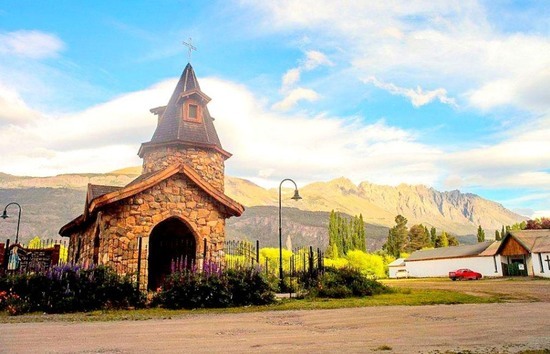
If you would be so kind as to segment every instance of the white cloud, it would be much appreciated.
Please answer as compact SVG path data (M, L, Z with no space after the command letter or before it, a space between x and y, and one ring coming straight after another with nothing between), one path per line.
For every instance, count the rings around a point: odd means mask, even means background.
M550 144L547 138L550 134L550 117L544 117L537 125L527 124L502 141L491 145L449 152L421 143L416 133L390 126L383 121L366 124L358 117L309 116L302 114L281 114L268 108L244 86L214 78L200 79L203 90L214 99L209 105L211 113L217 118L215 124L224 148L235 154L227 163L228 174L250 179L270 187L283 178L290 177L303 183L345 176L356 182L367 180L373 183L396 185L400 183L421 184L437 187L446 182L453 187L467 190L474 187L493 188L521 188L550 190ZM0 150L5 151L2 161L2 172L26 175L48 175L73 172L103 172L142 163L136 155L140 144L149 140L155 128L156 118L148 112L149 108L165 104L175 86L176 80L168 80L141 91L125 94L110 101L73 114L50 116L42 115L22 125L11 124L0 126Z
M302 72L306 71L310 71L320 66L327 66L334 65L322 52L310 50L305 53L306 57L298 67L290 69L283 75L282 82L281 91L285 96L283 99L273 104L274 109L286 111L289 110L298 104L301 100L312 101L318 100L319 96L314 90L296 86L300 80Z
M215 124L223 146L235 156L227 162L228 170L234 175L268 183L291 176L303 183L346 175L358 182L367 179L378 183L397 184L402 182L432 184L437 178L433 161L441 152L416 142L415 137L406 131L388 126L382 121L365 126L356 118L344 120L337 117L293 115L282 115L267 108L246 87L213 78L201 79L201 86L213 99L209 106L211 113L217 118ZM144 90L123 95L110 101L79 112L60 116L41 116L27 124L0 126L0 150L10 152L3 155L1 171L14 174L40 176L74 172L103 172L142 163L136 155L140 143L149 140L155 128L157 118L149 113L149 108L165 104L175 86L176 80L169 80Z
M456 176L461 176L460 181L461 185L455 185L456 188L464 187L481 186L487 188L536 188L542 191L550 191L550 139L550 115L546 115L536 122L527 122L522 126L516 126L515 131L508 135L503 140L492 145L477 147L448 154L441 162L448 174L448 183L457 183Z
M326 57L326 55L318 51L311 50L306 52L306 58L304 63L303 64L303 69L308 71L316 68L320 66L330 66L334 64Z
M0 83L0 126L6 123L11 124L22 124L30 121L36 118L40 114L27 106L27 105L15 90L9 88L4 86Z
M31 121L24 124L12 124L0 126L0 150L5 151L2 161L2 171L13 174L42 176L74 172L104 172L122 167L137 165L141 163L136 154L140 143L150 140L156 124L156 117L149 112L150 108L165 104L174 88L176 81L170 80L158 84L148 89L123 95L107 102L76 113L61 115L39 115Z
M276 181L289 176L304 183L338 177L344 175L358 182L364 180L387 184L412 183L421 183L431 185L437 180L437 169L433 163L441 151L416 142L414 135L400 129L389 126L382 121L365 126L356 118L343 119L339 117L318 116L312 117L299 114L282 115L267 108L245 87L236 85L230 82L210 78L201 80L201 86L213 99L209 105L211 113L216 117L216 127L225 148L235 155L226 164L230 173L270 186Z
M544 112L548 109L550 100L550 88L547 83L550 82L550 66L545 69L530 73L527 80L523 80L521 75L518 77L493 80L467 93L467 96L471 104L482 109L487 110L500 106L511 105L518 107L525 107L536 112L540 111Z
M39 31L29 31L22 30L18 31L0 33L0 54L11 55L36 59L51 57L55 56L64 49L65 45L57 36Z
M465 97L473 107L488 109L508 104L529 111L544 112L548 105L550 54L550 39L546 34L534 32L526 34L497 31L498 27L488 21L487 11L481 3L475 1L447 2L401 2L391 1L337 2L326 0L304 0L299 2L283 0L264 2L246 1L247 5L260 13L257 17L264 20L264 30L270 32L295 30L311 39L310 46L335 48L340 59L349 61L363 77L381 77L404 88L418 82L422 87L443 87L455 97Z
M288 70L284 75L282 81L282 90L285 91L292 86L297 83L300 79L301 72L299 68L295 68Z
M536 212L535 210L531 216L532 219L544 217L548 218L549 216L550 218L550 210L537 210Z
M284 99L274 104L273 108L277 110L286 111L290 109L296 105L300 101L304 100L312 102L318 99L319 95L313 90L299 87L298 88L290 90L284 98Z
M391 83L383 82L372 76L363 81L366 83L371 83L377 87L387 91L393 95L397 95L405 97L410 100L414 107L420 107L429 103L437 99L442 103L455 107L457 107L456 101L452 98L448 98L446 89L440 88L429 91L424 91L419 85L416 89L412 89L399 87Z

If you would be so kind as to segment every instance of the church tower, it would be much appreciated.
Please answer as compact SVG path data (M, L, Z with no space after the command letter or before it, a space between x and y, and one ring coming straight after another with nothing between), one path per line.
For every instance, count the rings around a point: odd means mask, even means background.
M150 109L159 119L151 141L141 144L138 154L143 160L142 174L124 187L88 184L84 213L61 228L60 234L70 238L69 262L86 265L108 265L121 274L137 274L142 289L154 290L163 284L164 279L172 272L183 267L201 266L205 262L224 263L225 219L243 214L245 207L224 194L224 162L232 155L222 148L207 106L211 99L201 90L192 66L187 64L166 106Z
M157 127L150 141L142 144L138 154L143 160L143 169L142 174L152 173L175 163L185 163L195 169L197 173L220 191L224 191L224 161L232 155L223 149L213 123L214 119L210 115L207 105L211 98L201 91L196 75L191 65L187 64L167 105L150 109L158 118Z

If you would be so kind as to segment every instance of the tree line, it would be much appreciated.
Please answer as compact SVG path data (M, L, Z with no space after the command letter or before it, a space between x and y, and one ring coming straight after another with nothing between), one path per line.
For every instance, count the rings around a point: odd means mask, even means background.
M366 235L363 217L362 214L348 218L342 217L340 213L332 210L329 217L329 224L328 228L329 242L325 255L328 258L340 258L347 254L351 250L358 250L366 252Z
M501 230L495 230L495 241L501 241L504 237L509 231L530 230L546 229L550 229L550 218L545 217L541 217L520 222L512 225L502 226ZM477 236L478 242L482 242L485 241L485 233L481 226L478 227Z
M436 228L432 226L429 231L427 227L421 224L412 225L409 229L407 225L408 220L403 215L397 215L395 218L396 225L389 230L387 240L383 247L384 250L398 259L403 253L407 253L426 248L437 248L460 245L458 241L454 236L448 234L444 231L438 234Z
M439 248L459 245L457 238L443 230L438 233L435 227L429 228L422 224L417 224L407 227L408 220L403 215L396 215L395 224L389 231L387 240L381 249L391 256L398 258L403 254L426 248ZM366 233L362 214L348 218L343 217L340 213L333 210L330 214L328 227L329 241L325 257L334 259L346 256L349 251L356 250L366 252ZM543 217L529 220L509 226L502 226L501 231L495 230L495 240L500 241L510 230L550 229L550 218ZM477 230L477 242L485 242L485 231L480 224Z

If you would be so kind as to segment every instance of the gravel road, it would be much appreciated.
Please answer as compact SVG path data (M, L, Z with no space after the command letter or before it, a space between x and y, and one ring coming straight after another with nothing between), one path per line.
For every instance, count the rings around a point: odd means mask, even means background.
M529 349L550 349L550 301L539 300L535 303L532 297L530 302L517 302L490 304L416 306L397 306L308 311L280 311L234 314L189 315L172 319L159 320L80 323L63 322L0 324L0 353L32 352L51 353L125 353L148 352L206 352L210 353L251 352L273 353L277 352L324 353L342 352L403 353L437 353L467 351L474 353L514 353ZM542 294L550 290L550 282L535 281L527 283L538 289L535 293ZM477 286L483 288L486 284L482 281Z

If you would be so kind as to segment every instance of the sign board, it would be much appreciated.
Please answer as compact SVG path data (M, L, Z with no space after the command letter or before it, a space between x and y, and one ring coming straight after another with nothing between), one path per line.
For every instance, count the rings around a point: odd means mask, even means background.
M524 264L520 263L518 265L518 269L522 271L526 269L525 268Z
M52 265L58 265L60 253L60 245L53 245L55 247L39 249L32 249L24 248L17 244L15 244L9 247L7 269L13 271L18 270L24 272L44 270L49 269Z

